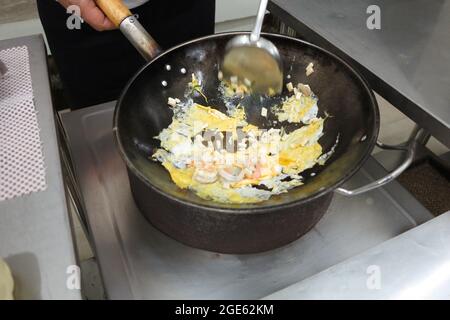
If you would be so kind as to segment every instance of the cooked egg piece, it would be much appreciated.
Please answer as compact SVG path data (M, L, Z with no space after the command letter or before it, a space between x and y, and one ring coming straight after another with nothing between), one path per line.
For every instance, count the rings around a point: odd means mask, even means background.
M189 189L201 198L224 203L257 203L268 199L272 196L283 193L302 184L301 172L318 164L323 164L326 160L322 153L322 148L318 141L323 133L323 118L317 118L317 98L311 94L306 94L308 88L295 87L291 84L293 94L285 100L275 113L279 121L284 121L306 124L300 128L286 134L284 128L264 130L247 122L244 108L240 106L229 108L226 114L213 108L195 103L183 106L177 98L169 98L168 104L174 107L174 116L170 125L161 131L157 137L161 142L161 147L152 156L154 160L161 162L170 175L173 182L181 189ZM268 110L261 107L261 116L267 117ZM197 78L193 75L191 84L199 84ZM233 145L232 150L227 150L226 145Z
M293 95L283 102L282 106L276 114L279 122L286 121L290 123L307 123L313 118L317 116L318 108L317 103L317 99L313 98L313 97L301 95L297 96Z
M314 71L314 65L311 61L311 64L310 62L306 68L306 76L310 76Z

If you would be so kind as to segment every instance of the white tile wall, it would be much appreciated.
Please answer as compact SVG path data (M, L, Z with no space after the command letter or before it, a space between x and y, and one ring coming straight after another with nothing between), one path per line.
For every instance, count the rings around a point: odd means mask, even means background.
M240 19L250 17L256 15L260 0L216 0L216 23L227 21Z
M0 40L32 35L37 34L43 34L45 38L43 27L39 19L32 19L28 20L3 24L0 27ZM48 44L47 49L48 51Z

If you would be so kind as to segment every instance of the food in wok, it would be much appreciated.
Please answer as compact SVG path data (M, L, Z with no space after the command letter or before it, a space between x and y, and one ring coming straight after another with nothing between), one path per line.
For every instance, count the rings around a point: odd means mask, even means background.
M268 129L259 127L249 122L245 110L240 104L228 106L226 114L208 105L208 98L202 93L200 81L192 74L192 80L188 85L188 92L194 93L203 97L205 106L187 98L183 104L179 98L169 98L168 104L173 110L174 115L169 126L162 130L156 138L160 141L160 146L152 156L155 161L159 161L170 174L172 180L180 188L190 190L203 199L224 203L255 203L267 200L272 196L283 193L304 183L302 172L317 165L323 165L333 152L334 148L325 153L319 141L323 133L324 123L328 117L318 117L318 99L307 85L301 84L295 86L291 83L286 84L289 94L280 103L268 108L261 108L261 117L266 117L271 113L276 119L278 125ZM229 97L249 94L249 90L243 84L221 82L220 89L225 97ZM283 123L296 124L295 129L286 130Z

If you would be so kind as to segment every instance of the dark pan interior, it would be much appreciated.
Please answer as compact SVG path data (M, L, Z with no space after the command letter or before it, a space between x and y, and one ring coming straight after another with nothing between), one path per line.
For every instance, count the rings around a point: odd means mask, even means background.
M151 187L174 199L190 204L243 211L259 209L312 199L332 190L346 180L358 170L373 148L379 130L379 120L378 107L372 93L362 78L340 59L313 45L292 38L275 35L264 35L278 47L283 60L285 76L290 75L289 81L309 84L319 99L319 114L324 116L325 112L332 116L326 120L323 137L319 140L326 153L333 146L339 133L339 142L334 154L324 166L316 166L303 174L306 179L305 185L296 188L285 194L279 195L259 204L243 205L222 204L204 200L189 191L179 189L171 180L167 171L158 163L153 162L149 158L159 142L152 138L171 123L172 111L167 105L168 96L182 99L192 73L201 73L205 82L204 92L209 99L209 104L222 111L226 110L223 99L217 89L219 83L217 76L220 61L225 45L233 34L221 34L191 42L170 50L146 66L130 81L117 105L114 121L116 137L120 151L131 171L136 174ZM262 127L271 127L270 122L260 116L261 104L268 105L278 98L262 99L251 97L243 100L247 113L249 122ZM315 72L307 78L304 70L310 62L314 63ZM199 97L194 100L205 105L203 98ZM186 71L185 75L180 71L183 67ZM167 86L162 85L163 81L167 82ZM284 89L283 95L289 93ZM317 173L313 178L311 172Z

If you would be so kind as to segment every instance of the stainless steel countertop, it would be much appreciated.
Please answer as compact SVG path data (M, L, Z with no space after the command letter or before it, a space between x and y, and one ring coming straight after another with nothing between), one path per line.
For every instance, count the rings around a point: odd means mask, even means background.
M66 271L68 266L76 264L72 235L66 201L60 162L54 116L50 93L49 80L47 69L45 44L41 35L0 41L0 50L16 46L27 46L29 50L32 84L40 129L40 136L43 143L43 153L45 158L47 190L0 202L0 254L10 265L16 285L15 298L20 299L81 299L80 290L69 290L66 286L67 276Z
M125 166L118 153L112 137L112 119L115 102L62 114L62 123L65 129L90 233L95 249L107 296L112 299L250 299L261 298L300 281L396 236L432 218L431 214L395 181L381 188L359 196L347 198L336 194L327 213L313 229L300 239L284 247L264 253L249 255L230 255L213 253L188 247L164 235L147 222L136 206L131 195ZM362 169L347 183L348 188L364 184L387 173L373 158L369 158Z
M269 295L264 299L450 299L450 211L401 235L350 259L276 293Z
M338 0L272 0L269 4L269 11L295 30L300 37L324 47L344 58L361 71L374 89L396 107L448 147L450 146L450 1L437 0L433 1L425 0ZM366 26L366 21L369 16L366 12L369 5L378 5L381 10L381 30L369 30Z

